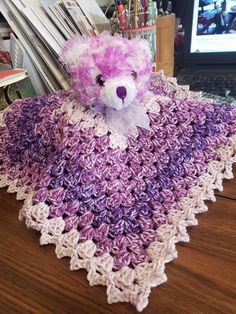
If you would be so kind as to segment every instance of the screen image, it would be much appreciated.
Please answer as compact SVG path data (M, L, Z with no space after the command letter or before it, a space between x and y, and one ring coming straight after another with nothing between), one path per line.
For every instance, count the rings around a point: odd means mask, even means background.
M191 53L235 52L236 50L236 0L232 1L228 0L195 0L194 3L193 22L192 26L191 47Z

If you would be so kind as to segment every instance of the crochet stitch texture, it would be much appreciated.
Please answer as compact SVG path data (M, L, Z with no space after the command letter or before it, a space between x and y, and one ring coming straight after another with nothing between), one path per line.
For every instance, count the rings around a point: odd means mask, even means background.
M127 139L107 130L105 121L101 113L95 113L78 102L71 91L60 91L52 95L16 101L9 108L0 114L0 187L9 186L8 192L17 192L17 199L25 199L24 205L20 212L20 218L24 218L27 226L41 231L40 244L55 244L57 257L70 256L70 270L87 269L89 285L107 285L108 303L121 302L132 302L140 312L147 306L150 289L166 281L165 264L177 256L175 244L180 241L190 241L185 227L198 224L194 215L207 210L204 200L215 200L214 189L222 189L222 178L232 178L232 164L235 160L236 144L236 108L227 104L217 105L204 101L183 87L179 87L173 79L167 79L161 72L152 76L151 90L142 101L150 120L151 131L136 127Z

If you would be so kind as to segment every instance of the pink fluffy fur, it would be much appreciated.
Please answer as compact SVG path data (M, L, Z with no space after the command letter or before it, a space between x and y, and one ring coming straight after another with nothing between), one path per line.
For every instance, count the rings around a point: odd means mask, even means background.
M109 102L115 102L119 106L118 101L120 100L114 91L121 85L127 89L127 96L131 95L125 106L131 103L136 103L140 101L149 87L151 75L151 71L150 52L146 41L135 39L130 40L123 38L119 35L112 36L108 33L104 32L95 38L87 38L75 37L67 42L62 52L62 59L71 75L71 85L76 95L83 104L87 106L93 106L97 104L102 104L109 106ZM99 74L105 86L98 85L97 78ZM103 92L104 86L109 88L108 95Z

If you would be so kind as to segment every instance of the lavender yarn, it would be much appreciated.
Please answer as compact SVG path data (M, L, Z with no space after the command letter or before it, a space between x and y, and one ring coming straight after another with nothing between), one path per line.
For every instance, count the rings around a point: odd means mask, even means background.
M114 256L114 270L118 270L125 266L133 267L150 259L146 249L157 237L157 229L167 223L167 215L170 211L179 209L179 201L187 195L189 189L198 184L198 177L207 172L207 164L213 160L218 160L215 148L227 145L228 137L236 133L236 109L227 104L217 105L198 100L181 100L176 98L160 101L160 113L148 113L152 132L138 127L138 138L129 137L127 149L111 149L108 136L96 137L93 128L83 130L70 123L64 114L56 111L70 93L62 91L50 96L40 97L15 102L5 114L5 127L1 126L0 164L0 174L17 181L17 186L27 186L27 190L33 193L34 205L44 201L50 208L48 219L62 217L65 222L64 234L75 228L80 232L79 243L91 239L96 245L97 249L95 255L99 256L107 252ZM152 87L154 93L165 94L163 92Z

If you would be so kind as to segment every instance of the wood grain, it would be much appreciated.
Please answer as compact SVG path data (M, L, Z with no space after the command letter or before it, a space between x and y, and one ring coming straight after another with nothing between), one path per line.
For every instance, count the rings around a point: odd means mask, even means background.
M166 76L170 76L171 77L173 76L174 64L174 47L175 25L175 15L173 14L169 14L171 15L166 15L161 17L157 17L156 20L156 61L155 59L156 65L156 69L159 70L163 70Z
M70 272L69 267L69 259L65 258L60 260L55 257L54 246L39 246L39 232L26 228L24 222L18 221L18 213L22 203L15 200L15 195L6 194L6 189L1 189L0 195L0 313L44 313L63 314L79 313L83 314L104 313L137 313L134 307L127 303L107 305L105 288L98 286L90 287L86 279L86 271ZM224 183L224 192L218 194L216 203L208 203L209 211L198 216L199 226L189 228L191 242L177 245L178 253L178 258L167 265L166 269L168 278L168 282L152 290L149 305L142 313L147 314L192 314L196 313L209 314L221 313L223 314L236 313L236 183L236 179ZM233 172L236 176L236 166Z

